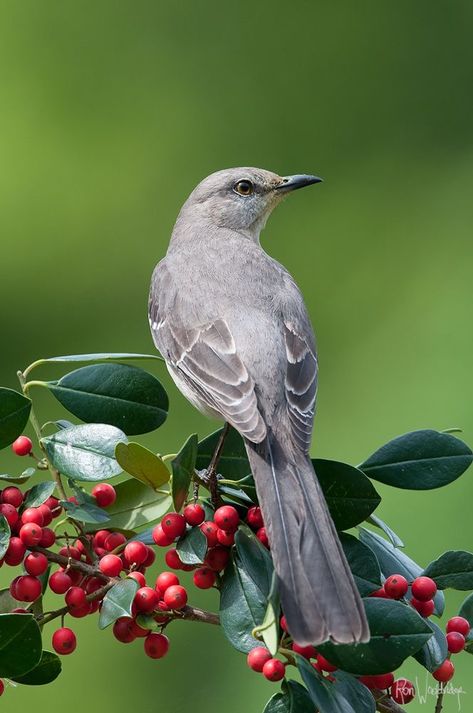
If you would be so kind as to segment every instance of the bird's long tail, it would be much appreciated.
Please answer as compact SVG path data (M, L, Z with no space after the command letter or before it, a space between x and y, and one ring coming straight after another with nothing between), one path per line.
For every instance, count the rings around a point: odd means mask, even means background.
M303 645L311 644L316 645L328 640L340 643L368 641L369 630L362 603L309 457L299 452L287 454L274 434L269 434L261 445L247 442L246 446L270 543L271 551L278 579L282 606L289 631L296 642Z

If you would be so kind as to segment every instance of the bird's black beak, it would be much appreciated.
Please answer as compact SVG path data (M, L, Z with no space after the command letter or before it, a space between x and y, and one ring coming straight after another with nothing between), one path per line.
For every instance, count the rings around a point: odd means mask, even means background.
M282 183L276 187L276 190L283 192L288 192L294 190L313 184L318 183L323 181L323 179L319 177L312 175L298 174L284 177Z

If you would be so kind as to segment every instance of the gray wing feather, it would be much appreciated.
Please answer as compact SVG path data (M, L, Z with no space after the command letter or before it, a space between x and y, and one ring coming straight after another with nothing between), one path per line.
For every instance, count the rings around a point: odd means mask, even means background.
M311 339L297 333L295 326L290 322L285 322L285 337L287 364L285 383L288 414L294 439L304 453L308 453L311 441L317 389L317 377L318 367L316 354Z

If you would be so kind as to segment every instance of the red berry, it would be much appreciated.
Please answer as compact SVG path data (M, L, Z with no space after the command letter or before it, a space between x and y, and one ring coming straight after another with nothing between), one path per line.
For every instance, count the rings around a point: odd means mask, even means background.
M423 601L418 600L413 597L410 602L412 606L416 609L421 616L426 617L430 617L433 613L435 608L435 604L433 600Z
M226 547L231 547L234 543L235 533L226 531L219 528L217 531L217 539L219 544Z
M155 587L158 592L163 595L170 586L179 585L179 578L173 572L163 572L157 577Z
M81 553L77 547L71 546L65 546L59 549L58 554L64 557L73 559L77 561L81 559Z
M410 702L414 699L415 695L415 688L413 684L408 680L404 678L400 678L395 681L392 685L390 690L390 694L395 703L402 705Z
M164 531L161 524L157 524L154 528L152 532L152 536L154 541L156 545L163 547L167 547L173 543L174 539L168 536Z
M187 505L184 509L183 514L186 521L190 526L196 526L201 524L205 519L205 511L203 507L198 503Z
M113 627L113 634L117 640L123 643L130 643L135 640L136 636L133 630L133 619L129 617L121 617L115 621Z
M154 562L156 558L156 554L155 553L151 547L145 545L146 547L147 553L146 558L143 563L142 562L144 568L150 567Z
M42 574L47 570L48 566L48 561L47 557L43 554L38 552L32 552L25 558L24 563L25 569L27 573L34 576L38 576Z
M442 683L446 683L453 677L455 669L453 664L450 659L446 659L432 674L434 679Z
M10 566L15 566L19 565L23 561L26 551L26 546L19 537L13 536L11 538L6 552L4 558L5 563Z
M36 546L40 543L42 536L42 528L38 525L32 522L28 522L21 527L19 532L19 536L21 540L26 547Z
M42 589L40 580L33 576L29 575L25 575L19 577L16 583L15 591L16 593L16 597L19 601L32 602L36 600L41 595Z
M467 636L470 630L470 625L469 621L465 618L460 616L456 616L449 619L447 623L446 628L447 633L453 632L457 632L463 635L463 636Z
M155 633L149 633L144 642L144 649L147 656L154 659L158 659L164 657L167 653L169 649L169 638L163 634Z
M66 593L65 598L65 602L68 607L78 609L89 606L88 604L85 591L81 587L73 586Z
M107 483L99 483L92 488L91 492L92 496L96 499L98 506L104 508L108 507L114 503L116 499L116 492L113 486Z
M158 603L159 599L159 595L155 590L148 586L144 586L139 588L136 593L134 599L134 603L137 609L141 612L147 613L151 613L156 607Z
M114 550L122 545L126 543L126 537L122 533L116 532L112 532L105 538L103 548L110 552Z
M127 544L124 550L124 554L125 558L130 565L140 565L144 563L148 555L148 550L147 546L143 543L139 541L134 541Z
M232 505L224 505L217 509L214 514L214 521L220 529L230 532L235 532L238 528L240 520L238 511Z
M60 569L51 575L49 579L49 586L52 591L57 594L64 594L72 585L72 581L70 575Z
M0 679L0 696L3 695L5 686L3 680Z
M18 513L15 507L7 503L2 503L0 506L0 513L4 516L8 523L11 529L15 526L19 519Z
M21 516L21 520L22 524L33 523L38 525L42 527L44 523L44 518L42 512L36 507L29 507L24 510Z
M256 532L256 536L265 547L269 549L269 540L267 534L266 527L262 527Z
M391 687L394 681L394 677L392 673L386 673L388 674L373 675L363 676L359 678L359 681L369 688L372 689L376 689L385 690Z
M53 520L53 516L51 511L49 507L43 503L43 504L39 505L37 509L42 516L43 520L42 526L46 526L50 524Z
M330 663L324 656L319 653L318 655L317 653L317 663L319 668L323 671L329 672L333 672L337 670L337 667Z
M107 576L112 577L117 577L120 573L122 569L122 562L121 558L117 555L113 554L106 554L99 562L99 568L101 572Z
M142 587L146 586L146 580L144 574L140 572L136 571L129 573L127 576L134 579L138 582L139 586Z
M266 648L261 646L257 646L250 651L247 656L247 663L250 669L257 672L262 672L264 664L272 658L270 652Z
M193 581L195 586L200 589L208 589L212 587L215 583L216 579L216 575L214 571L206 567L202 567L195 570L193 576Z
M285 666L279 659L271 658L264 663L262 670L263 675L267 680L275 682L281 680L285 675Z
M316 648L310 645L302 646L294 642L292 645L292 650L296 653L308 659L315 658L317 654Z
M94 548L98 547L103 548L106 540L109 536L111 534L109 530L98 530L94 535L92 540L92 544Z
M200 528L207 540L208 546L211 547L215 546L218 542L217 535L218 527L216 523L211 521L204 521L200 526Z
M370 594L369 595L370 597L381 598L390 598L386 592L383 585L381 588L376 590Z
M52 637L52 644L56 653L66 655L72 653L76 647L76 637L73 631L67 627L62 627L55 631Z
M33 446L32 441L28 437L24 436L19 436L13 443L11 447L14 453L19 456L25 456L30 454Z
M420 601L427 601L433 598L437 591L437 586L435 582L431 578L424 576L420 576L415 579L412 584L411 591L414 598Z
M87 603L82 607L76 607L78 608L71 607L69 611L70 616L77 618L82 618L90 614L92 610L93 603Z
M166 564L173 569L179 570L182 569L182 562L176 549L171 549L166 552L165 559Z
M230 555L229 550L221 545L217 545L209 550L205 558L205 564L212 569L216 571L220 571L224 569L227 564L229 560Z
M173 540L183 535L186 529L186 521L183 515L175 512L170 512L162 519L161 524L164 534L169 538Z
M149 630L142 627L133 619L132 622L132 631L136 638L144 638L150 633Z
M261 510L258 506L253 506L247 511L246 521L253 530L257 530L264 526L264 523L262 515Z
M104 585L103 581L96 577L89 577L83 586L87 594L91 594L95 592L100 589Z
M286 617L283 615L280 620L280 626L283 631L287 633L288 631Z
M44 503L50 510L53 518L57 518L61 514L62 510L62 506L59 504L59 500L54 496L50 496Z
M53 530L47 527L42 528L42 536L40 541L39 546L46 548L50 548L54 544L56 540L56 536Z
M447 634L446 637L448 648L449 653L457 653L463 650L465 646L466 641L464 636L458 632L452 631Z
M165 603L172 609L179 610L185 607L187 603L187 593L185 588L179 585L174 585L167 588L164 594L163 599Z
M9 486L3 490L2 495L2 502L8 504L12 505L14 508L18 508L22 504L24 497L22 492L18 488L13 486Z
M395 599L399 599L403 597L407 592L409 587L407 579L403 576L399 574L395 574L388 577L384 583L384 590L389 598Z

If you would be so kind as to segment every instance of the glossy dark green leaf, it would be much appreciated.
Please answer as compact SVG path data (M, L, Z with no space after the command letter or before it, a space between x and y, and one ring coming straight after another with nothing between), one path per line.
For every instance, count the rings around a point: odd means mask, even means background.
M341 532L340 538L346 557L361 596L367 596L381 587L381 573L377 558L371 549L366 545L361 542L355 537L347 533Z
M379 528L386 534L390 541L393 546L397 548L404 547L404 543L394 531L383 521L379 517L372 513L368 519L367 517L367 522Z
M154 616L144 614L140 614L136 617L136 621L139 626L150 631L156 631L161 628L162 625L157 622L153 617Z
M196 434L192 434L186 441L177 455L172 461L172 494L175 511L179 513L187 498L190 485L194 476L197 456L198 440Z
M220 608L221 623L225 634L232 645L238 650L246 653L258 644L251 632L263 622L266 613L267 601L270 591L273 571L272 562L268 552L254 536L246 534L240 528L235 537L235 545L230 562L225 569L222 581Z
M8 547L10 540L11 533L9 524L4 515L0 514L0 559L3 558Z
M336 682L332 683L316 672L309 662L303 657L296 655L296 662L303 681L317 710L324 713L374 713L375 707L373 697L366 687L354 678L341 672L338 674Z
M34 474L35 470L34 468L30 469L27 469L27 471L34 471L31 473L26 472L19 476L12 476L8 474L0 474L0 479L7 482L16 484L20 484L24 483L29 480L30 476Z
M170 494L158 493L134 478L130 478L118 484L115 488L117 497L114 503L107 508L107 513L110 517L107 528L131 531L154 522L163 516L171 506L172 500Z
M76 362L74 363L89 362L105 362L114 361L137 360L153 360L164 361L161 356L136 353L124 353L100 353L82 354L57 356L39 360L38 364L49 363Z
M425 620L433 631L433 635L413 657L430 672L434 671L441 665L448 655L448 648L445 634L433 621Z
M319 651L332 663L344 671L358 675L366 675L386 673L397 669L406 658L416 653L428 640L432 635L432 630L426 622L413 608L398 601L378 598L366 598L364 603L370 629L371 637L369 643L351 644L340 644L326 643L318 647Z
M153 526L144 530L137 534L132 536L128 541L139 541L145 544L150 545L155 545L152 535L153 530L155 526Z
M401 549L396 548L382 537L371 531L364 528L360 528L360 540L373 550L378 560L382 573L386 578L393 574L401 574L410 581L421 575L423 571L421 567L404 553ZM434 598L435 606L435 613L438 617L442 615L445 607L445 598L442 592L438 591Z
M147 448L138 443L124 443L122 442L117 444L115 451L115 458L124 471L153 489L157 489L169 481L170 477L170 473L163 460Z
M473 554L469 552L460 550L458 551L447 551L434 561L430 563L424 571L423 574L434 579L439 589L453 588L459 590L469 590L473 589Z
M280 605L280 600L276 573L273 571L271 587L267 600L267 606L264 618L261 624L255 628L253 635L257 638L262 638L267 648L270 652L272 656L276 656L279 647L280 633L280 618L281 614Z
M17 437L21 435L28 421L31 408L31 401L20 393L11 389L0 387L0 450L14 442Z
M284 680L282 686L282 690L272 696L265 706L263 713L314 713L314 705L306 688L295 681L289 680Z
M199 564L204 561L207 551L207 540L205 536L198 527L193 527L186 532L178 541L176 547L182 562L186 564Z
M218 473L229 479L237 480L249 474L251 470L248 460L243 440L239 433L231 427L226 438L220 459L218 465ZM198 443L198 451L196 463L196 468L199 470L207 469L217 446L222 430L221 428Z
M42 504L51 496L55 489L56 483L50 480L48 481L40 482L32 487L29 491L24 500L24 508L37 507Z
M104 629L122 616L131 616L131 609L134 597L139 587L138 582L132 578L125 578L113 586L106 594L103 600L100 612L99 623L99 629Z
M127 440L125 434L116 427L105 424L90 424L76 426L60 431L50 436L44 437L41 441L53 466L62 474L75 480L86 481L102 481L121 473L122 469L115 459L114 454L117 443Z
M56 679L61 672L62 667L60 659L55 653L45 650L43 650L41 658L38 664L30 671L22 676L14 677L12 680L23 685L44 685L50 683Z
M38 664L41 658L42 647L40 630L32 615L28 614L0 614L0 678L12 678L24 675Z
M82 420L89 423L104 423L113 425L129 435L149 432L159 427L166 420L168 408L168 396L157 378L142 369L132 366L116 363L106 363L83 367L66 375L56 382L48 382L47 386L66 409Z
M9 588L4 589L0 590L0 614L10 613L13 609L20 608L28 608L32 604L25 602L20 602L12 597L10 593Z
M350 529L366 519L375 509L381 500L370 480L359 470L353 466L335 461L320 459L312 459L313 465L326 499L331 515L338 530Z
M407 489L422 490L439 488L457 479L469 466L473 460L473 454L470 448L460 440L449 434L427 429L407 433L391 441L379 449L358 467L371 478L392 486Z
M458 615L463 617L469 621L471 627L473 627L473 592L464 600L462 604ZM468 653L473 654L473 631L471 628L469 634L465 637L467 642L465 649Z
M75 503L67 501L60 501L60 503L69 516L81 522L87 523L104 524L110 522L110 515L103 509L96 505L87 503L76 505Z

